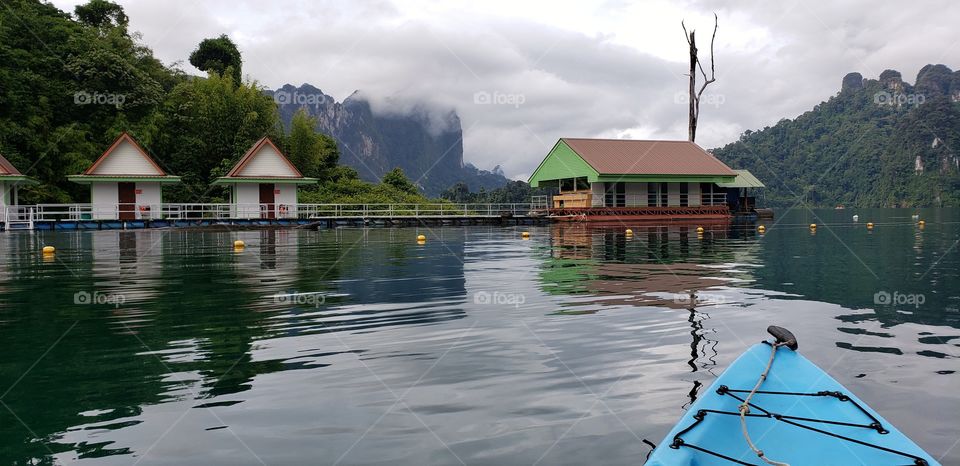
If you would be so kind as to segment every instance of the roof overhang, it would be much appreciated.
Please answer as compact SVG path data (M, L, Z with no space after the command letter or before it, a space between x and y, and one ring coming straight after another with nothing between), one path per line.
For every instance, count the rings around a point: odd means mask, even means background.
M148 182L171 183L179 183L182 179L178 176L173 176L169 175L161 176L151 176L147 175L137 176L111 175L72 175L67 177L68 180L76 183L85 184L96 182Z
M39 181L24 175L0 175L0 181L11 181L21 185L26 185L39 184Z
M319 181L317 178L301 177L292 178L294 177L219 177L211 184L218 185L240 183L254 183L258 184L263 183L286 184L314 184Z
M635 175L630 175L604 174L597 177L597 182L629 182L633 183L644 182L664 182L687 183L714 183L718 184L726 182L731 182L735 180L736 176L708 175L663 175L657 174Z
M765 188L764 184L747 170L733 170L738 173L734 180L727 182L717 183L719 187L730 188Z

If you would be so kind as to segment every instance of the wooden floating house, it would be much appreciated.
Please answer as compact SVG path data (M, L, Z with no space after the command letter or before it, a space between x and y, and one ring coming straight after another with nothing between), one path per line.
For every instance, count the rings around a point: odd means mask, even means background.
M128 133L123 132L111 145L83 174L68 176L69 181L90 185L91 205L89 213L85 213L83 220L117 220L126 221L159 218L162 201L162 184L179 183L180 177L167 174Z
M529 182L532 187L556 188L546 212L552 219L564 221L679 220L726 220L754 201L739 194L739 189L763 187L762 183L745 170L735 171L693 142L642 140L562 138L555 145L531 176ZM742 203L730 203L731 191L738 193L732 198Z
M257 141L244 155L226 176L218 178L213 184L229 185L230 191L231 217L254 219L298 218L298 184L316 184L318 179L305 177L301 173L272 141L268 136Z

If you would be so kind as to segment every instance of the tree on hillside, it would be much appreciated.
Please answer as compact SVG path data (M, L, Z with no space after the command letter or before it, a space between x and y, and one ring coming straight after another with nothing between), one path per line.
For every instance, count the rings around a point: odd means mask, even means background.
M212 201L209 185L217 176L223 176L254 142L265 135L282 142L283 134L274 100L264 94L256 82L235 83L230 75L223 76L213 73L208 78L185 81L177 86L168 94L159 117L157 135L151 149L170 172L182 176L182 184L164 189L164 194L174 201Z
M97 28L112 27L120 27L125 30L128 24L129 19L120 5L106 0L90 0L88 3L76 6L74 11L78 21Z
M332 172L336 167L339 160L339 151L335 141L330 137L315 131L317 123L316 118L310 116L302 107L292 117L289 134L286 143L287 154L296 167L306 176L315 177L326 180L332 177Z
M385 174L381 180L383 184L391 186L402 192L413 194L419 193L418 188L407 178L402 170L398 167Z
M188 61L195 67L206 72L214 72L222 76L229 70L235 84L241 84L242 57L237 47L227 35L223 34L216 38L204 39L199 45L191 54Z

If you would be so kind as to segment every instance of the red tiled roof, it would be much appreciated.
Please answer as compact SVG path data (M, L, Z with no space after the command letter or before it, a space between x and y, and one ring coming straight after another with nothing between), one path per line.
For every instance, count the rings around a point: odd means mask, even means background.
M22 176L22 173L18 170L5 158L0 153L0 175L15 176Z
M687 141L674 141L562 138L565 143L600 174L649 175L705 175L736 176L735 172L695 143Z

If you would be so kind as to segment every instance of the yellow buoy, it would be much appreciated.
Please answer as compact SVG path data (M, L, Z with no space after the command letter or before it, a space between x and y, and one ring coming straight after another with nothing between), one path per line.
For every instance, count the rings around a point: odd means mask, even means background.
M530 237L530 233L526 231L524 231L521 233L521 237L525 238L529 238Z
M815 229L817 228L817 224L813 223L812 222L809 226L810 229Z
M416 239L417 239L418 242L425 242L426 240L426 236L421 234L422 235L418 235Z
M235 240L233 244L234 248L244 248L245 246L245 242L241 240Z
M631 229L626 229L625 232L626 235L633 235L633 230Z
M764 233L766 229L764 225L759 225L757 228L758 232L763 233Z
M696 230L697 233L700 234L704 233L704 228L699 226L698 226Z
M918 223L918 225L922 227L923 226L925 225L925 221L923 220L919 220Z
M866 224L868 230L872 230L874 228L874 224L872 222L868 222L867 225Z
M42 252L45 254L51 254L55 253L56 250L54 246L45 246L42 248Z

